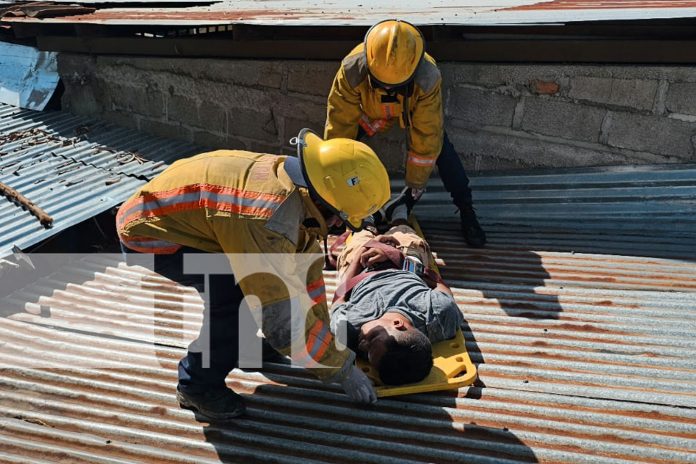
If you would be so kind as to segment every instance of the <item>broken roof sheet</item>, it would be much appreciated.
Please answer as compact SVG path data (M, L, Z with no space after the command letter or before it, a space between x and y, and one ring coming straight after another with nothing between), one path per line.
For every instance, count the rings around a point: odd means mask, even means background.
M354 407L336 385L325 385L303 372L281 363L267 364L263 371L235 370L228 378L229 385L248 399L248 415L227 426L196 423L191 412L179 409L175 399L176 365L201 322L202 301L194 289L182 287L139 267L125 267L118 256L90 255L0 300L0 365L17 364L27 357L55 365L49 370L23 366L3 370L0 379L0 460L46 462L68 458L88 462L164 462L187 463L246 462L310 463L317 462L379 463L437 462L441 463L570 462L574 463L685 462L696 461L696 268L694 209L696 202L696 166L643 166L478 176L472 179L479 212L491 240L485 249L470 249L462 241L451 202L436 182L416 208L433 250L448 264L442 269L466 318L467 347L480 372L477 384L452 393L428 394L381 400L376 407ZM336 288L335 272L325 272L329 294ZM175 304L177 300L195 312L184 317Z
M368 26L380 20L396 17L411 21L418 25L477 25L556 24L583 21L651 19L660 18L687 18L696 17L696 0L678 0L659 2L648 0L591 0L585 1L553 0L502 0L457 2L438 0L427 0L416 4L392 0L366 3L362 0L347 0L339 2L321 2L302 0L274 0L261 2L252 0L225 0L206 6L175 6L168 8L118 8L118 2L113 3L117 8L101 8L90 14L41 19L29 18L6 18L6 21L52 23L86 23L110 25L160 25L183 26L237 24L316 26Z
M0 196L0 258L9 254L14 245L24 249L123 202L137 187L165 168L166 163L195 153L196 149L189 143L159 139L130 130L59 112L35 112L0 103L0 182L17 190L53 217L53 228L45 229L33 215Z
M52 52L40 51L33 47L8 43L0 41L0 102L19 107L37 110L43 110L52 96L57 86L59 79L57 68L57 53Z

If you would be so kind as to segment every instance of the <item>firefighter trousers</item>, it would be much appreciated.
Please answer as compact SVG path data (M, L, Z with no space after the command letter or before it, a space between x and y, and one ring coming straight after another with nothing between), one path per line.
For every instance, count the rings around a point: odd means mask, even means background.
M183 247L175 253L166 255L153 255L155 272L182 285L193 287L200 292L206 291L209 295L209 304L204 308L203 322L199 336L189 345L187 354L178 364L179 389L186 393L193 394L224 388L226 375L237 366L239 347L239 308L244 297L239 285L234 284L235 280L232 274L209 276L209 289L204 289L204 275L183 274L183 258L186 253L205 253L189 247ZM144 260L137 258L141 254L121 246L128 264L147 264ZM173 306L171 300L159 302L170 311ZM159 301L155 300L155 311ZM183 319L183 301L181 307Z

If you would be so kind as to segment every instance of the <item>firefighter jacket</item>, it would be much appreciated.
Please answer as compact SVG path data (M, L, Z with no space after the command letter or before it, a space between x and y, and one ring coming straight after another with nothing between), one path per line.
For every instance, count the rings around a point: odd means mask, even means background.
M363 45L359 44L345 57L335 78L328 99L324 139L328 139L341 137L356 139L359 125L370 136L387 130L398 120L400 127L407 130L408 150L406 164L406 182L409 187L424 188L442 148L444 132L440 72L433 58L426 54L417 69L412 83L391 93L381 87L373 87L370 82Z
M326 223L305 189L295 186L284 169L285 157L238 151L220 150L177 161L140 189L120 207L116 220L119 237L125 246L139 252L165 254L176 252L182 245L213 253L228 253L234 274L244 267L243 254L253 253L257 256L269 254L322 253L316 238L326 235ZM293 361L309 369L318 377L328 382L341 379L356 357L350 350L337 350L331 333L322 270L324 261L318 260L311 265L305 283L310 309L301 313L304 323L291 329L288 309L291 297L285 284L267 273L249 274L238 283L246 296L254 295L260 299L263 331L270 344L281 353L292 356ZM286 274L292 273L284 263Z

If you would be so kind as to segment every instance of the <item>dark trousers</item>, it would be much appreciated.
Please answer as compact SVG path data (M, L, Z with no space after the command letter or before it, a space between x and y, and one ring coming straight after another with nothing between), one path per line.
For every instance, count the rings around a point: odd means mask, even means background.
M244 297L232 274L209 276L209 304L204 310L203 324L198 338L189 345L187 355L180 360L178 367L179 389L187 393L196 394L225 387L225 379L229 372L237 366L239 346L239 306ZM154 255L154 271L163 276L183 285L195 287L199 292L204 291L204 276L183 274L183 254L204 252L192 248L184 247L177 252L169 255ZM140 254L121 245L128 264L147 264L136 257ZM209 367L204 367L204 358L209 358ZM204 353L210 355L204 357Z
M449 138L446 132L445 132L441 151L437 159L436 164L445 189L451 195L452 201L457 207L461 209L463 205L472 205L472 197L469 185L469 180L460 158ZM365 139L366 135L363 129L359 126L357 140Z

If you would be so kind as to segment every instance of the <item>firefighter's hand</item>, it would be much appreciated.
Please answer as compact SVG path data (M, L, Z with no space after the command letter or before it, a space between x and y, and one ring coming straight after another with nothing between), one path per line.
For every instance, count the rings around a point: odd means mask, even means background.
M421 197L425 191L425 188L411 188L411 190L410 194L414 201L418 201Z
M352 365L342 381L340 382L345 392L354 402L368 404L374 404L377 400L377 396L373 388L370 380L365 373L356 366Z

